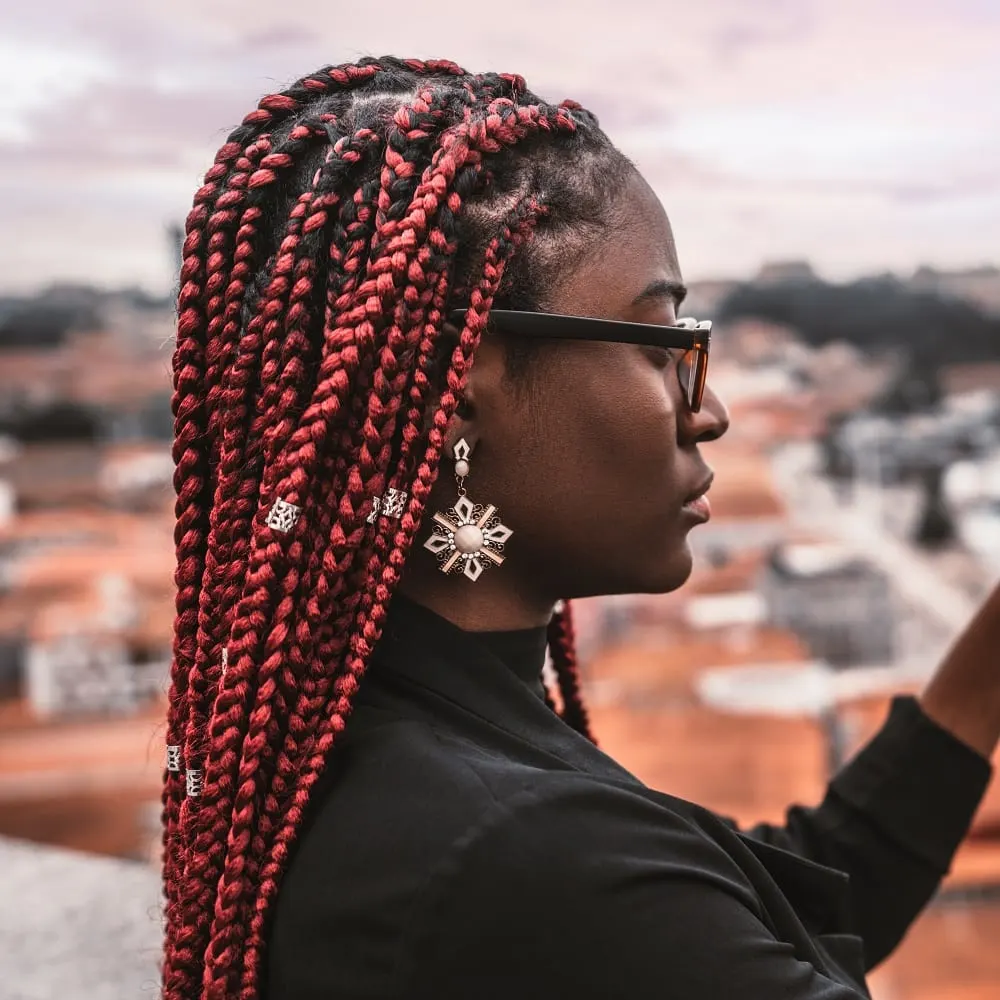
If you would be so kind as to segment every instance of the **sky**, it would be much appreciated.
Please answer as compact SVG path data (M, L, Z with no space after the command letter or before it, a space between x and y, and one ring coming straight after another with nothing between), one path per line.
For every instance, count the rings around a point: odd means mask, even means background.
M183 221L201 177L228 133L261 97L324 65L351 61L365 54L451 58L471 70L517 71L548 101L572 96L595 112L614 141L637 162L669 211L686 279L751 276L766 261L806 257L830 281L888 269L904 275L923 263L950 269L1000 262L1000 0L505 0L494 4L455 0L98 0L37 0L0 9L0 292L28 292L59 280L168 291L174 278L165 225Z

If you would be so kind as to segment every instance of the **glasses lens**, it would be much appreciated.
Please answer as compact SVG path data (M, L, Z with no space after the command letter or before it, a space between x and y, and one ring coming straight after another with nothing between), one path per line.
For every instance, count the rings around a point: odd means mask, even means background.
M679 380L688 405L693 412L698 412L701 407L707 373L707 355L697 347L690 350L685 351L679 360L677 368Z
M694 410L694 391L696 382L695 375L697 367L696 353L693 349L682 353L677 364L678 377L687 403L690 408Z

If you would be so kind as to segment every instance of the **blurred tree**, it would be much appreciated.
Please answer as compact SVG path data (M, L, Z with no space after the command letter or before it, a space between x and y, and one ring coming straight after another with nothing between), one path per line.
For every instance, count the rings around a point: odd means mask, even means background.
M65 441L93 441L103 437L103 421L100 413L92 407L68 401L57 401L41 408L33 407L29 410L19 410L0 421L0 434L4 434L26 443Z
M144 437L156 440L171 441L173 434L173 417L171 409L171 395L168 391L160 394L151 395L143 401L138 410L138 420Z
M932 549L944 547L952 542L956 535L954 520L943 495L942 484L944 471L939 465L926 469L923 475L924 494L921 514L912 539L923 548Z
M837 286L813 279L739 285L720 306L720 320L730 320L742 317L756 317L792 327L813 347L840 339L874 353L904 350L910 359L909 390L921 384L933 389L936 374L946 363L996 360L1000 346L1000 318L988 316L966 301L908 287L893 276L880 276Z
M828 419L826 428L819 438L819 445L822 464L822 472L826 477L836 480L847 480L852 478L854 474L854 464L847 450L842 447L840 436L847 421L848 414L832 414Z
M61 345L71 330L94 329L100 327L100 316L94 308L82 305L39 302L26 303L12 309L0 322L0 350L7 348L51 348Z
M883 394L872 403L872 410L890 416L902 416L934 408L941 402L942 394L938 370L931 364L918 364L911 358L904 365Z

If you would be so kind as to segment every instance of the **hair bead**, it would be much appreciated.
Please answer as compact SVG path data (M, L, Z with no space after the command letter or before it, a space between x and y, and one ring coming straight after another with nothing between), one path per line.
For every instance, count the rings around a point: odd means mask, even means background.
M279 498L273 504L266 519L267 526L279 532L287 533L293 529L301 514L301 507Z
M203 771L200 769L186 769L186 793L188 797L198 797L202 794L203 786Z

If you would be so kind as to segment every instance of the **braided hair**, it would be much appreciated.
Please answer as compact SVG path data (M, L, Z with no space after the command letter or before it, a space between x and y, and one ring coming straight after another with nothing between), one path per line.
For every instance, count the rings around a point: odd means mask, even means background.
M578 104L544 104L514 75L471 75L450 62L379 58L322 70L261 101L221 147L187 218L174 355L176 616L163 800L166 925L162 994L167 999L257 997L267 922L310 792L343 731L438 473L446 428L462 404L463 387L492 306L541 308L560 271L590 246L631 167ZM562 718L589 736L577 675L569 608L565 604L551 621L549 635ZM375 501L392 488L409 497L402 518L368 520ZM530 369L530 348L509 342L508 371ZM456 342L445 330L445 316L454 307L469 309ZM276 504L298 516L287 531L270 517Z

